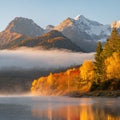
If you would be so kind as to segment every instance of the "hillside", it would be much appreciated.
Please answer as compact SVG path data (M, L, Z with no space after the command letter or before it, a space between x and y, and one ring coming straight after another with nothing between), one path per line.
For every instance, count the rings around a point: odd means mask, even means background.
M71 41L71 40L66 37L61 33L55 30L53 30L39 37L35 37L26 39L23 40L18 43L17 42L17 41L12 42L9 46L9 48L14 48L23 46L32 47L41 47L45 49L65 49L75 51L81 51L83 50L79 48L81 47L79 47L72 42Z

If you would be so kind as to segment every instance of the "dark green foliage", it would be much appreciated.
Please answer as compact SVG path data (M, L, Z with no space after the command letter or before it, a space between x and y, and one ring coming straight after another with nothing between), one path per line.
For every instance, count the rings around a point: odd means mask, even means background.
M103 78L106 78L106 76L104 64L105 59L111 56L113 56L111 55L115 52L120 53L120 36L116 28L113 28L112 32L110 36L107 40L106 44L104 46L103 50L101 54L103 62Z
M112 80L111 85L109 88L111 90L120 90L120 79L112 79L111 82Z
M117 52L120 53L120 36L116 28L114 28L112 32L110 37L108 39L105 45L102 53L103 59L105 59L113 54L113 52Z
M98 45L96 49L95 60L94 64L95 68L96 78L96 82L100 82L100 80L103 74L103 62L102 55L101 54L103 50L102 47L101 42L98 42Z
M103 82L99 85L98 89L101 90L107 90L109 87L111 82L112 81L108 80Z
M90 89L90 91L98 90L97 89L99 85L100 84L97 84L94 80Z
M111 39L115 39L119 37L119 34L116 28L113 28L110 38Z
M109 38L108 38L106 43L102 49L102 46L100 42L99 41L96 51L95 60L94 64L95 66L96 80L97 82L101 81L104 81L106 77L105 69L104 64L104 62L106 58L111 56L114 52L120 53L120 36L116 28L113 28L113 30Z
M93 82L91 87L90 91L101 90L110 90L115 91L116 90L120 90L120 80L118 79L114 79L110 80L107 80L98 84L95 82Z
M96 76L95 80L92 84L91 89L91 91L98 90L116 90L120 89L120 80L110 80L106 77L105 68L104 62L106 58L110 57L114 52L120 53L120 36L116 28L113 28L113 30L110 36L107 40L107 41L104 46L103 49L101 43L99 42L97 47L96 49L95 60L94 64L95 66L95 70Z

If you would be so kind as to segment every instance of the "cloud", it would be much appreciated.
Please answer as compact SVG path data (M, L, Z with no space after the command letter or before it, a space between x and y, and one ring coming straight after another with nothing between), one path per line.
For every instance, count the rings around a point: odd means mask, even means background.
M94 56L94 53L83 53L73 52L65 50L45 50L34 48L18 48L20 49L12 50L1 50L0 53L0 69L7 68L21 68L26 69L39 68L48 69L46 68L51 68L66 67L72 65L80 65L84 60L88 59L93 60Z

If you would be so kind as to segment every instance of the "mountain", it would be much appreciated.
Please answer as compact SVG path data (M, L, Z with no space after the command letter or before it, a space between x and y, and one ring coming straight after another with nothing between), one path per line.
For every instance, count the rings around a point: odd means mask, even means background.
M45 29L45 31L46 33L54 29L54 26L52 25L47 25Z
M25 38L28 37L33 37L42 35L44 32L44 30L36 24L33 22L33 20L27 18L17 17L15 19L11 21L4 31L0 32L0 41L1 45L0 43L0 48L4 48L6 45L10 44L10 42L18 40L19 41L20 41Z
M74 18L68 18L62 22L58 25L53 28L55 30L57 30L61 32L67 37L72 40L72 42L79 46L80 47L85 51L88 52L95 51L95 50L98 40L102 41L106 40L106 38L110 35L111 31L110 25L104 25L99 23L95 21L90 20L85 17L82 15L78 16L73 19Z
M53 30L43 35L38 37L30 38L25 39L20 42L16 44L16 41L14 41L11 45L11 47L9 44L9 48L14 48L22 46L33 47L41 47L45 49L55 49L53 48L60 49L66 49L74 51L81 51L83 50L72 42L71 41L71 40L64 36L62 33L55 30Z
M82 15L80 16L75 17L74 21L75 20L76 21L76 25L78 25L78 28L76 29L84 31L89 35L90 35L93 40L100 40L109 36L111 31L111 29L109 25L104 25L95 21L90 20L86 18Z
M35 23L33 23L35 22L31 19L20 17L16 17L15 19L10 22L5 31L15 32L21 34L25 35L26 36L33 36L31 37L35 36L39 36L43 34L44 32L44 30L39 26Z
M65 39L67 39L69 38L70 43L72 40L72 44L73 44L80 47L82 50L86 52L90 52L95 51L97 44L98 40L102 41L102 42L106 40L106 39L110 34L111 30L110 25L105 25L98 23L100 22L93 21L88 19L82 15L81 15L74 18L68 18L60 23L58 26L49 25L44 29L40 27L30 19L21 17L17 17L9 23L9 24L4 31L0 32L0 49L9 48L13 46L16 46L22 43L23 42L24 44L24 40L29 39L35 39L36 36L42 36L43 34L48 32L52 30L56 30L62 32L62 35L63 33ZM53 43L56 41L58 42L58 38L57 37L57 41L55 37L55 39ZM47 42L46 45L46 49L48 44L48 43L46 40L44 43ZM40 44L42 44L43 47L43 43ZM38 46L37 43L36 46ZM60 46L62 47L61 44ZM61 39L63 39L62 37ZM65 46L64 44L63 46ZM66 35L66 38L65 37Z

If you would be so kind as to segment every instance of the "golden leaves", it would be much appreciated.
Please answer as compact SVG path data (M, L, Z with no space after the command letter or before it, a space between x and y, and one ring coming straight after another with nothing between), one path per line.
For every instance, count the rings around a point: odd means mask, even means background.
M108 79L114 79L115 78L120 79L120 57L118 53L116 52L115 52L111 55L113 56L108 57L105 61L105 66L106 70L105 68L106 72L106 75Z

